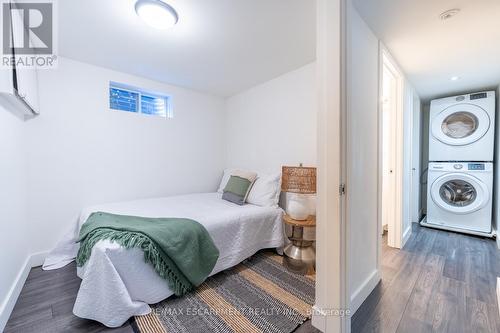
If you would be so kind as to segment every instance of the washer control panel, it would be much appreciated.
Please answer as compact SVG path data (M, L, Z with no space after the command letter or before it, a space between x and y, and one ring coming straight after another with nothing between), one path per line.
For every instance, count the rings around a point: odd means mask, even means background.
M474 93L476 94L471 94L470 96L470 100L475 100L480 99L487 98L487 93Z
M447 172L468 173L472 173L476 172L480 173L487 172L493 172L493 162L470 162L452 161L450 162L429 162L429 166L428 168L429 172L440 172L438 173Z

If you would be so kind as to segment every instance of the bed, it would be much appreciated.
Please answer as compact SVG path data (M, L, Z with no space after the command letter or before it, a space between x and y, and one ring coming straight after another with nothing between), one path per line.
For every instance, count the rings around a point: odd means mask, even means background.
M116 214L149 217L178 217L196 220L206 228L220 252L218 260L210 276L236 265L261 249L282 247L284 240L282 221L283 210L276 207L263 207L251 204L240 206L221 199L221 193L203 193L141 200L95 206L84 209L73 224L70 230L46 259L42 269L48 270L63 267L75 259L79 246L76 242L81 226L91 213L99 211ZM126 249L105 239L94 246L91 257L84 266L77 269L77 274L82 280L73 311L76 316L98 321L109 327L119 327L132 316L148 314L151 310L148 304L155 304L173 295L166 282L154 270L151 265L145 263L142 251L136 248Z

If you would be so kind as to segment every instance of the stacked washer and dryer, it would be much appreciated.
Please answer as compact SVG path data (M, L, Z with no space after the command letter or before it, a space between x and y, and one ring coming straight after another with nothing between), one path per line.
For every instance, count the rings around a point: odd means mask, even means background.
M495 91L484 92L433 100L430 107L429 128L429 158L427 192L427 217L420 223L425 226L490 237L492 233L492 215L494 170L493 165L495 133Z

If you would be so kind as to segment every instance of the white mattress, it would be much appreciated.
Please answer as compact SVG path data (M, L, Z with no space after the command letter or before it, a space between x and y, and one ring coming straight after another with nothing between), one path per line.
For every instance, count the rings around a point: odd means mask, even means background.
M241 206L222 200L220 193L206 193L171 197L150 199L94 206L84 209L70 230L46 259L42 269L48 270L59 268L73 261L76 256L79 246L76 242L81 226L92 212L100 211L118 214L148 217L170 217L189 218L197 221L205 227L213 239L220 252L220 256L211 274L212 275L236 265L259 250L265 248L278 248L284 244L284 235L282 225L282 217L283 211L279 208L261 207L249 204ZM149 304L154 304L172 295L166 283L154 270L151 265L145 263L142 250L135 249L125 249L117 244L102 240L94 246L91 257L84 267L78 268L77 273L82 281L73 311L79 317L96 320L110 327L119 327L132 316L150 313Z

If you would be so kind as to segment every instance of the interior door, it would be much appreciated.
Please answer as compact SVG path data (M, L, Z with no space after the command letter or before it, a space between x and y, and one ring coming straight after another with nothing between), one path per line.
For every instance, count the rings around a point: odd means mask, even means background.
M413 119L411 128L412 132L412 143L411 180L411 219L412 222L417 223L420 221L421 212L420 197L420 177L421 173L420 160L420 148L421 144L420 140L421 126L421 105L419 97L413 91L412 101L409 101L413 104L412 111L412 115Z
M400 248L404 245L403 232L403 221L410 221L409 207L410 199L409 189L410 185L410 151L406 150L408 156L404 157L405 151L404 146L405 140L410 142L409 137L404 138L404 120L405 88L404 77L398 66L385 47L381 44L380 71L381 82L380 91L380 99L386 102L381 104L381 131L380 138L382 142L380 146L380 159L382 163L380 200L381 206L381 223L388 225L387 245L391 247ZM407 188L403 189L405 178ZM385 125L384 122L384 112L385 114Z
M396 113L397 107L397 81L392 72L384 66L383 71L383 96L382 119L383 123L382 128L382 157L383 161L382 166L382 226L386 225L390 228L394 226L396 222L396 178L395 174L396 162L396 150L397 134L396 130L397 126L397 117Z

